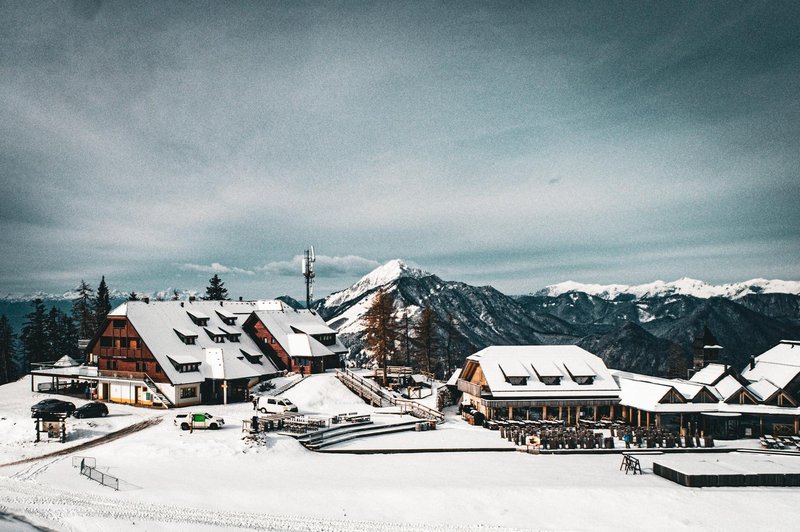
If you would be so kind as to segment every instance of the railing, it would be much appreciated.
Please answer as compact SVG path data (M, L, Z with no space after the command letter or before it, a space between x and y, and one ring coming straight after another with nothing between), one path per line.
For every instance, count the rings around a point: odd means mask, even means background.
M152 394L161 402L163 408L168 408L172 406L172 402L158 389L156 384L151 377L145 373L144 376L143 381Z
M79 459L80 469L80 474L105 486L110 487L118 491L119 489L119 480L117 477L104 473L96 468L96 462L94 458L88 457L73 457L73 467L76 463L76 459Z
M337 378L350 389L363 399L367 399L374 406L396 406L400 408L401 412L406 413L421 419L435 420L441 423L445 420L445 415L441 412L411 400L398 399L393 396L374 382L359 376L349 370L337 370Z
M467 393L476 397L481 397L481 386L463 379L458 379L457 384L457 388L459 391Z

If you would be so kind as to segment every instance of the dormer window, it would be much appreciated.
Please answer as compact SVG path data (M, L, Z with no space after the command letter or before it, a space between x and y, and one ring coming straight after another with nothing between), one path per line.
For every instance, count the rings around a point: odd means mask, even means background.
M561 381L561 377L551 376L547 376L545 377L541 377L541 381L546 385L559 385Z
M225 338L230 342L239 342L240 340L241 333L237 332L233 332L225 329L220 328L219 330L223 333L225 334Z
M595 371L587 364L583 361L579 360L571 360L566 362L565 363L565 367L574 381L580 385L592 385L596 375Z
M225 332L219 329L214 329L204 328L204 330L210 338L216 343L224 343L227 336Z
M196 341L198 335L191 331L184 329L173 329L176 334L181 340L184 344L189 345L195 345Z
M529 375L528 371L519 363L514 361L505 361L499 363L500 369L505 377L505 380L512 385L518 386L527 385L527 382Z
M208 316L201 312L192 309L187 311L187 315L188 315L195 325L202 326L206 326L209 320L209 316Z
M506 378L507 382L508 382L513 385L526 385L527 383L527 377L514 377L510 376Z
M168 355L167 358L176 370L180 373L185 373L199 371L199 367L201 363L189 357L178 355Z
M240 351L245 359L249 362L253 364L257 364L262 365L262 354L253 354L246 351L240 348Z
M236 325L237 316L223 309L218 309L214 312L216 312L220 319L227 325L232 325L230 326Z
M593 383L593 377L587 376L577 376L573 378L576 383L580 385L589 385Z

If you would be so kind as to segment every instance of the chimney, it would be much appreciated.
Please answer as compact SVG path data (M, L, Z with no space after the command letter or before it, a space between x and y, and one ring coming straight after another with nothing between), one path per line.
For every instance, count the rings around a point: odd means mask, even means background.
M241 302L243 300L242 296L239 296L238 300Z
M750 360L750 370L754 370L755 368L755 356L751 355Z

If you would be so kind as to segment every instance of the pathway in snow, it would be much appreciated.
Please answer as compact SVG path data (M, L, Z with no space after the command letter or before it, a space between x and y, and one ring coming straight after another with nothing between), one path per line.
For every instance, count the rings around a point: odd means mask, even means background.
M469 527L460 526L456 527L419 524L385 523L373 521L320 518L218 510L206 508L184 507L146 503L124 498L69 492L37 483L0 478L0 513L27 515L33 523L56 527L60 530L81 529L88 523L96 523L103 520L112 520L115 530L133 528L145 521L168 529L181 530L191 526L205 526L215 528L276 531L321 531L338 532L385 531L456 532L476 530L485 531L513 531L518 529L485 526Z
M0 468L34 462L47 458L58 457L72 454L78 451L90 448L110 442L158 424L163 420L163 416L151 418L87 442L50 453L20 460L4 464L0 464Z

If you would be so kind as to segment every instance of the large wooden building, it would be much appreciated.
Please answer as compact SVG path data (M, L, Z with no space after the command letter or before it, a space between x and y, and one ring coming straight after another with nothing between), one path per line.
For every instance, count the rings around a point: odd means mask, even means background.
M614 417L619 400L619 387L601 359L577 346L569 345L553 346L494 346L486 348L468 357L457 379L457 388L462 394L462 404L472 406L489 419L562 419L568 424L578 424L581 419L598 419L602 417Z
M784 341L757 357L740 373L730 366L718 363L708 363L693 374L690 380L661 378L620 371L612 371L621 389L621 416L634 425L654 425L676 430L702 431L717 438L753 437L768 434L797 434L800 429L800 409L798 403L800 388L800 341Z
M59 382L90 383L97 399L146 406L181 406L245 401L252 386L287 370L311 373L339 366L340 357L347 352L332 329L313 311L295 311L280 301L192 301L139 301L127 302L112 310L86 349L87 364L72 368L49 368L33 371L32 378L53 379L48 389L60 389Z

